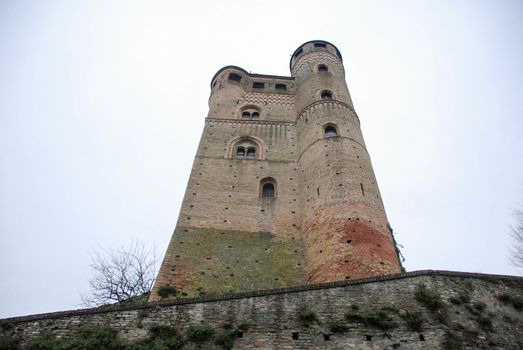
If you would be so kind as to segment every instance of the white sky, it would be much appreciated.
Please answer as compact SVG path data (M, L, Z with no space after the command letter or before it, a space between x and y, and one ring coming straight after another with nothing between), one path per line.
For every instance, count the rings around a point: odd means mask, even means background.
M80 293L87 289L89 252L98 247L118 247L136 239L156 245L162 257L174 227L207 111L210 79L220 67L231 64L262 74L289 75L288 66L291 53L306 40L324 39L338 46L344 58L348 84L374 166L391 225L403 246L407 270L436 269L506 274L518 274L507 262L512 211L523 203L523 1L192 1L2 1L0 10L0 317L77 308Z

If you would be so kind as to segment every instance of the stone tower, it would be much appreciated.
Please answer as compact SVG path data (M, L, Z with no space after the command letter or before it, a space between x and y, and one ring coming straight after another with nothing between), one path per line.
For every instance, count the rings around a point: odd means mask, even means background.
M212 79L209 110L176 227L166 253L150 301L158 300L157 289L163 285L173 286L184 296L190 297L206 294L216 294L301 285L398 273L401 268L369 156L346 83L341 54L335 46L325 41L315 40L303 44L293 53L290 64L291 77L251 74L239 67L227 66L219 70Z

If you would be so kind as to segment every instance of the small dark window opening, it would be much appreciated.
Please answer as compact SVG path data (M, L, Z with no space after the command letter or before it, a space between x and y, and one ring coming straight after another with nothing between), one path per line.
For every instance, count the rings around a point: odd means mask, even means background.
M238 338L242 338L244 333L242 332L244 331L238 331L237 330L236 335Z
M423 334L419 334L419 337L420 341L425 341L425 338Z
M326 44L324 43L314 43L314 47L321 47L325 48L326 46Z
M255 148L251 147L247 149L246 159L255 159L256 152Z
M262 196L265 197L274 197L274 185L271 183L267 183L263 185L262 190Z
M276 90L285 91L287 90L286 85L287 84L276 84L275 87Z
M299 338L299 333L297 332L292 332L292 339L294 340L298 340Z
M323 337L325 341L329 341L330 339L330 335L328 334L323 334Z
M326 90L321 92L321 99L327 100L331 100L332 98L332 93L330 91Z
M372 336L370 335L366 335L366 340L368 341L372 341Z
M251 117L251 113L246 111L242 113L242 119L250 119Z
M245 157L245 149L243 147L239 147L237 150L236 155L236 159L244 159Z
M257 88L262 89L266 86L265 85L263 82L254 82L253 84L253 88Z
M235 73L230 73L228 79L232 81L240 82L242 78L241 76Z
M297 58L303 51L303 50L301 47L295 54L295 58Z
M329 137L336 137L338 136L337 131L335 127L331 125L329 125L324 128L325 137L331 138Z
M253 112L251 116L251 119L259 119L259 112Z
M318 66L318 71L321 72L326 72L328 71L328 67L325 65L322 64Z

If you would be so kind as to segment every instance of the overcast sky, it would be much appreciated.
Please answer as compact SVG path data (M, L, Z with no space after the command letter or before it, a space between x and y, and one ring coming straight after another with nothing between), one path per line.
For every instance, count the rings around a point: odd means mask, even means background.
M373 164L389 219L401 244L407 270L432 269L508 274L518 273L507 261L512 211L523 204L523 2L519 1L212 1L42 1L0 0L0 317L78 308L79 294L88 288L90 250L125 245L134 240L156 245L161 258L173 231L208 108L210 78L224 65L237 65L253 73L287 75L290 55L305 41L321 39L334 43L343 54L349 87Z

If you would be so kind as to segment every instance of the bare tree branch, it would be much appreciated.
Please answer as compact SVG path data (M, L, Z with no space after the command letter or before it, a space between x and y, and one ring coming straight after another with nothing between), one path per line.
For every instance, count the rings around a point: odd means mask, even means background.
M509 259L510 263L519 269L523 269L523 210L517 210L514 212L515 220L515 224L511 226L511 230L510 234L513 241L512 246L510 252L510 257Z
M151 292L156 275L157 258L155 249L149 249L143 244L136 241L126 247L122 247L115 249L102 249L99 251L91 253L91 263L89 266L92 271L92 277L89 281L90 289L90 294L81 296L81 303L86 306L96 306L109 304L117 302L122 302Z
M519 209L514 212L514 216L516 220L515 224L511 227L510 231L510 235L513 241L509 259L511 264L515 266L519 269L523 269L523 210Z

